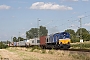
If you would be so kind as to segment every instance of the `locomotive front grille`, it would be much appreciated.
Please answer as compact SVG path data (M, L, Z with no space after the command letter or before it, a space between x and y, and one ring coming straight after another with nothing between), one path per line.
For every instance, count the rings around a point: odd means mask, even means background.
M65 44L66 44L70 43L70 39L59 39L59 44L62 44L60 43Z

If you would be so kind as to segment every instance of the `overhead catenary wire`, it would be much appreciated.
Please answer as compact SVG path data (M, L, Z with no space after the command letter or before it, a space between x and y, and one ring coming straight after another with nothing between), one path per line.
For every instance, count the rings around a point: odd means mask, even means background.
M77 21L78 25L75 25L77 28L80 28L79 23L80 22L80 18L72 19L73 17L71 17L66 19L65 17L64 19L60 19L55 21L53 20L42 26L47 26L48 24L51 24L53 21L55 23L59 22L60 20L66 20L66 22L65 23L61 23L62 24L54 25L58 27L59 26L59 27L62 27L62 26L73 27L73 26L71 26L71 24L76 24ZM81 18L86 18L86 17L89 17L90 15L86 15L87 16L81 17ZM86 14L88 11L87 12L84 12ZM84 13L79 14L80 15ZM63 27L66 28L66 27ZM69 26L70 25L70 26Z

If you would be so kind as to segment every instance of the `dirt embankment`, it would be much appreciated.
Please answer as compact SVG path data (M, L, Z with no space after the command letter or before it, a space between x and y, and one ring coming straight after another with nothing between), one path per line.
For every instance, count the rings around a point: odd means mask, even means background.
M8 58L10 60L88 60L90 57L90 53L78 52L62 51L63 50L47 50L43 51L35 49L32 53L31 49L23 48L9 48L7 49L1 49L0 52L0 59L1 57L4 58Z
M5 49L0 49L0 59L3 60L22 60L22 58L21 58L15 53L9 51Z

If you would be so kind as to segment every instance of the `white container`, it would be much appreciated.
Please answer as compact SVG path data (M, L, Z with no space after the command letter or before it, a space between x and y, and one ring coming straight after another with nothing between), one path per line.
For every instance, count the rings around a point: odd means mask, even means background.
M23 41L19 41L19 46L25 46L25 40Z
M30 45L30 46L35 45L40 45L40 40L37 38L33 38L35 39L29 39Z
M25 42L26 46L30 46L30 40L26 40Z

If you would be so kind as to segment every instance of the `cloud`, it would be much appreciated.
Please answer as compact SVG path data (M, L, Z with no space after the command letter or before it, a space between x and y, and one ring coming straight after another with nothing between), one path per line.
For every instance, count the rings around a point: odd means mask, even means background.
M83 0L81 1L86 1L86 2L90 0Z
M86 23L85 26L90 26L90 23Z
M7 10L11 8L10 6L4 5L0 5L0 10Z
M80 15L82 16L78 16L78 18L82 18L86 16L84 15Z
M76 2L80 0L62 0L65 1L71 1Z
M78 0L68 0L71 1L80 1Z
M66 6L53 3L48 3L40 2L36 2L35 4L34 2L30 8L31 9L37 9L46 10L44 9L49 10L73 10L73 8L71 7Z

